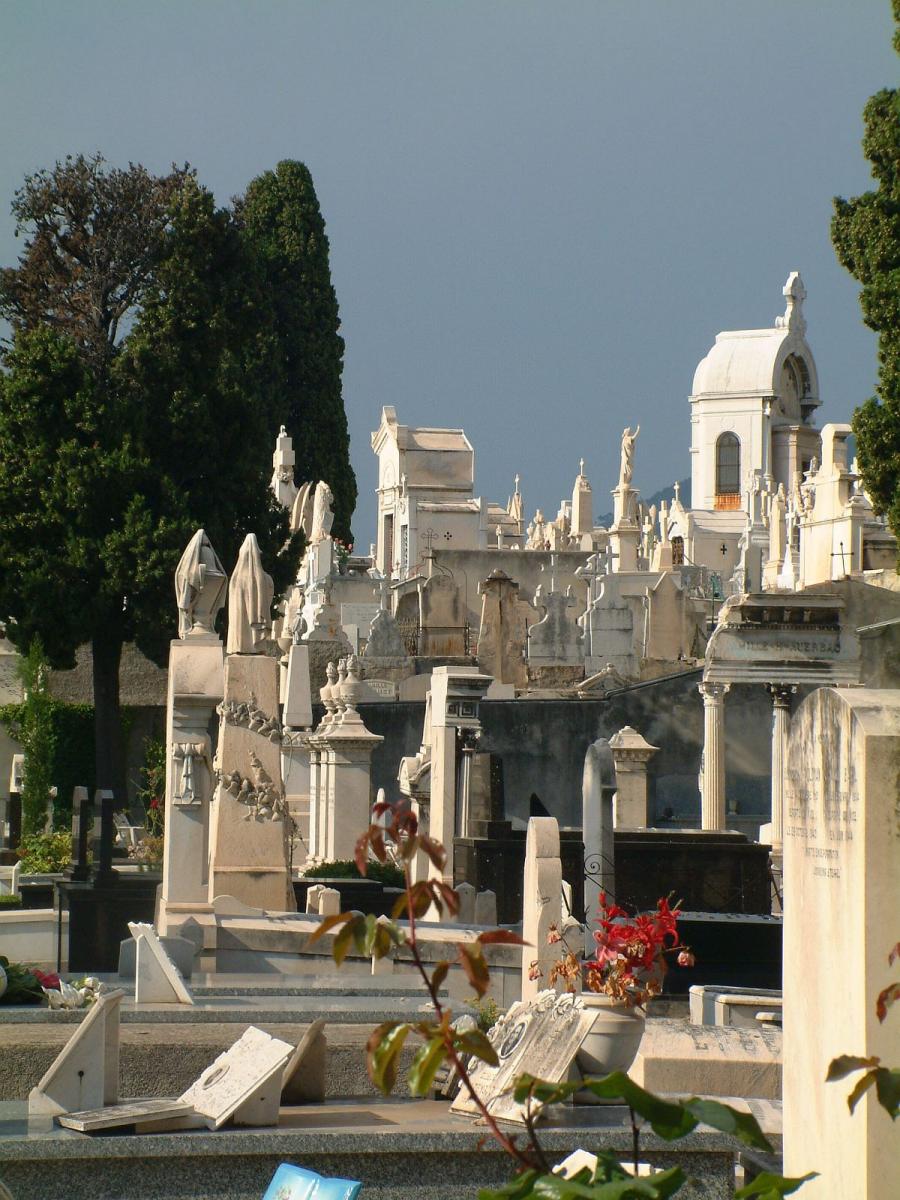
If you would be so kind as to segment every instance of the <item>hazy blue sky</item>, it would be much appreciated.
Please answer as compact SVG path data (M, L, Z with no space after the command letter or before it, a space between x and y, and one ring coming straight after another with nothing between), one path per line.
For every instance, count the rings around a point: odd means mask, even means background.
M646 495L689 472L688 396L694 369L720 329L769 325L783 307L781 288L790 269L801 269L808 291L809 338L819 367L824 419L843 420L874 387L875 339L860 323L856 283L836 264L829 239L831 197L865 190L870 176L860 148L862 104L873 91L898 82L889 0L432 0L333 2L254 0L0 0L0 262L11 263L17 254L7 202L26 173L70 152L101 150L115 164L137 159L156 171L188 159L223 203L283 157L305 160L313 174L330 237L332 268L347 342L344 389L361 498L354 530L361 546L374 536L371 493L375 476L369 438L384 404L395 404L401 423L463 426L476 448L476 490L504 502L518 469L529 515L537 504L555 514L584 454L598 512L607 511L623 424L641 422L634 481Z

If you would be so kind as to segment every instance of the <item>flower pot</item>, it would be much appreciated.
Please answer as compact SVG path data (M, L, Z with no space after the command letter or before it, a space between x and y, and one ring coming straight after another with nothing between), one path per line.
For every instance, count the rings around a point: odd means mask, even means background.
M630 1007L604 994L585 992L582 996L585 1008L595 1012L594 1022L577 1055L577 1066L583 1076L602 1077L616 1070L627 1071L635 1058L644 1031L645 1013L638 1008ZM577 1103L604 1103L589 1092L578 1092L575 1099Z

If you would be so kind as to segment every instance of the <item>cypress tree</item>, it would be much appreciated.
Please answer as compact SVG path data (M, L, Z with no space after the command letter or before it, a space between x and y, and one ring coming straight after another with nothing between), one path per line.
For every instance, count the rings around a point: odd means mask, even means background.
M885 89L873 96L865 106L863 148L878 187L850 200L836 198L831 238L839 261L863 285L860 299L864 322L878 334L879 377L876 396L870 397L854 412L853 421L860 469L865 486L878 512L886 513L893 532L900 538L900 91ZM900 53L900 0L892 0L897 27L893 45Z
M270 386L280 406L282 420L295 440L297 481L326 481L334 494L334 536L351 541L351 520L357 497L356 479L350 463L348 427L342 399L343 342L337 300L330 275L328 239L311 175L304 163L286 160L252 181L235 210L246 240L253 247L263 267L274 314L279 353L271 359Z

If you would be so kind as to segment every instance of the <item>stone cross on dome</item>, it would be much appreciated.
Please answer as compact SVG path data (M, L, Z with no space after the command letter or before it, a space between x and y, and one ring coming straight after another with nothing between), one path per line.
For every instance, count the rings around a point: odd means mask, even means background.
M802 309L807 293L799 272L794 270L789 275L783 290L783 294L786 299L786 307L784 315L776 318L775 327L797 333L802 336L806 329L806 323Z

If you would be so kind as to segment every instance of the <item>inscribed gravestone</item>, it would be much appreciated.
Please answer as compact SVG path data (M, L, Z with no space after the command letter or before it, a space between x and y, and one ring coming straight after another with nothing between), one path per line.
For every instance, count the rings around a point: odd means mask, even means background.
M804 701L794 718L790 740L784 826L784 1172L792 1177L815 1169L820 1176L803 1187L810 1200L836 1200L852 1196L883 1200L895 1197L900 1171L900 1138L871 1090L851 1115L846 1099L855 1079L825 1084L829 1062L838 1055L881 1056L886 1065L897 1065L896 1012L881 1025L875 1014L876 995L890 980L887 955L896 942L900 897L900 691L819 689Z
M251 1025L236 1043L217 1058L179 1098L181 1102L191 1105L194 1111L207 1119L210 1128L218 1128L245 1106L252 1107L258 1102L260 1108L277 1115L284 1068L294 1053L294 1047ZM259 1121L242 1118L243 1123L264 1123Z
M526 1107L516 1103L510 1090L515 1078L526 1072L553 1084L565 1080L582 1042L592 1026L595 1013L585 1009L582 998L566 993L560 995L546 989L530 1000L517 1002L493 1026L488 1035L500 1061L496 1068L478 1059L469 1064L469 1078L476 1093L493 1116L510 1121L524 1121ZM464 1089L452 1104L452 1111L475 1114L479 1110Z

